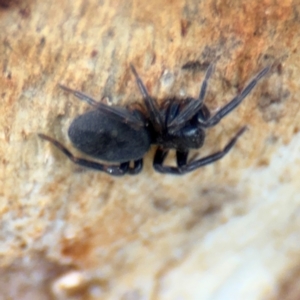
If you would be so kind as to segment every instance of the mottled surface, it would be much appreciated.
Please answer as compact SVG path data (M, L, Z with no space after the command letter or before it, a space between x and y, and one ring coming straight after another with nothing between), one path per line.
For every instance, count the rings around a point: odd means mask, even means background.
M299 127L300 81L299 25L300 1L222 1L218 0L200 1L188 0L166 1L83 1L7 1L0 1L0 226L0 275L8 283L0 286L3 295L12 299L189 299L282 299L299 300L300 234L300 140ZM160 99L175 96L197 96L206 67L216 61L215 71L209 83L206 104L214 112L236 95L257 72L267 65L272 65L272 69L240 107L213 129L208 130L205 146L199 151L193 151L190 157L205 155L221 149L240 127L247 123L249 129L230 153L221 161L182 177L163 175L154 172L152 165L154 148L145 157L144 171L138 176L118 178L77 167L48 142L38 139L37 133L41 132L57 139L78 155L67 138L67 129L74 117L90 108L58 88L58 82L121 106L142 100L129 66L133 62L152 95ZM172 154L168 162L175 162Z

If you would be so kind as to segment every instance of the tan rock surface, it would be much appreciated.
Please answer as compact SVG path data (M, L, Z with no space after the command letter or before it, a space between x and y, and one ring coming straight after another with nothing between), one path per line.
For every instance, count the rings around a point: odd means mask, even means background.
M0 235L0 288L3 299L214 299L299 299L300 233L300 137L299 132L300 80L299 26L300 1L198 1L188 0L166 1L82 1L0 1L0 87L1 91L0 130ZM207 64L217 60L214 73L209 83L206 103L213 113L236 95L257 72L267 65L272 65L272 70L239 107L216 127L208 130L205 146L191 155L205 155L221 149L240 127L247 123L249 129L230 153L223 160L187 175L178 177L158 174L152 168L154 148L145 156L143 172L139 176L116 178L76 166L49 143L36 137L39 131L56 138L78 155L67 138L67 129L74 117L90 108L58 88L58 82L119 105L142 101L129 66L133 62L153 96L160 100L168 96L197 96ZM195 69L181 69L187 62L194 62Z

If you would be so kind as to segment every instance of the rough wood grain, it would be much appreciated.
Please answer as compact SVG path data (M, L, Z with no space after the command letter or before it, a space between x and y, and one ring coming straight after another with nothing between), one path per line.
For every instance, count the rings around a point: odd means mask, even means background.
M164 1L77 0L73 1L6 1L0 1L0 88L1 92L0 119L0 277L0 289L4 299L175 299L299 299L300 233L299 207L300 203L300 144L299 125L300 87L299 26L300 4L298 0L228 1L211 0L205 1L186 0ZM78 154L67 139L67 130L72 118L90 108L58 88L58 82L119 105L142 101L128 64L133 63L154 97L197 95L205 69L211 61L216 61L215 71L209 83L206 105L214 112L236 95L253 75L267 65L272 65L272 70L247 98L242 105L216 127L209 130L205 146L191 155L203 155L221 149L235 132L246 123L250 128L224 160L182 177L167 176L155 173L152 168L153 150L146 155L144 171L137 177L114 178L75 166L50 144L37 138L39 131L56 138ZM187 63L195 68L181 69Z

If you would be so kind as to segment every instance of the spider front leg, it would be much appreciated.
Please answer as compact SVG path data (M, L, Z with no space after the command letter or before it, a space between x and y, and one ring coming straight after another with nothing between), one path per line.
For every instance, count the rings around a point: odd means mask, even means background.
M214 65L212 63L208 68L206 72L205 77L203 81L198 99L187 104L178 115L169 122L167 126L169 130L173 130L174 131L179 128L183 126L186 122L188 120L195 115L195 112L200 112L199 116L201 120L203 120L202 119L206 121L210 117L210 113L206 106L203 104L205 95L206 93L208 81L212 73Z
M246 97L253 89L262 78L269 72L270 68L270 66L265 68L254 77L250 82L242 91L239 95L235 97L228 103L217 112L216 114L206 121L202 122L202 120L199 120L199 123L204 127L211 127L216 125L223 118L238 106Z
M240 136L244 133L247 128L246 125L238 131L238 132L230 141L224 148L224 149L220 151L203 158L187 163L187 152L177 152L177 163L178 167L164 166L163 163L169 151L161 148L158 148L155 155L153 164L154 168L157 172L177 175L181 175L195 170L199 168L212 163L224 157L232 148L236 143Z
M125 162L118 165L105 165L94 161L90 161L85 159L76 157L64 146L56 140L50 137L43 134L38 134L39 137L50 142L62 152L74 163L78 165L107 173L114 176L122 176L126 174L134 175L139 173L142 169L143 165L143 160L141 159L134 161L134 166L130 168L130 162Z
M87 103L96 109L108 115L118 121L122 120L123 122L128 124L133 128L139 129L140 128L145 126L145 124L144 120L140 118L137 114L127 109L107 105L101 102L98 102L89 96L79 91L75 90L74 90L63 85L59 84L59 87L63 89L63 90L71 93L79 99Z
M131 69L135 77L136 81L136 82L144 100L150 119L155 129L160 133L163 129L163 122L158 105L155 99L152 98L149 94L146 88L146 87L139 76L135 68L131 63L130 65Z

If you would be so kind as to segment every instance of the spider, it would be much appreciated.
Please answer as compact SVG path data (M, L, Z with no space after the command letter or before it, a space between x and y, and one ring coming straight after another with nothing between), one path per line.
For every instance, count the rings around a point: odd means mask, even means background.
M143 166L143 157L153 143L158 146L154 157L153 166L156 172L182 175L214 162L224 157L236 143L239 138L246 130L246 126L242 127L222 150L203 158L188 162L189 149L197 149L203 146L205 138L205 130L218 124L220 120L236 108L251 91L262 77L266 75L270 67L262 69L239 94L212 116L204 102L208 82L214 66L210 64L207 70L197 99L189 97L184 99L171 98L165 100L160 108L155 100L151 97L133 65L130 65L139 89L142 95L146 109L146 114L139 108L132 109L107 105L97 101L79 91L73 90L65 86L59 85L63 90L70 92L79 99L85 101L95 109L83 114L74 119L69 128L68 133L70 140L77 149L91 157L114 163L112 164L103 164L98 162L76 157L64 146L56 140L44 134L39 134L39 137L50 142L66 155L74 163L89 168L105 172L111 175L118 176L126 174L134 175L139 173ZM167 166L163 164L170 149L176 150L177 166Z

